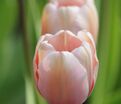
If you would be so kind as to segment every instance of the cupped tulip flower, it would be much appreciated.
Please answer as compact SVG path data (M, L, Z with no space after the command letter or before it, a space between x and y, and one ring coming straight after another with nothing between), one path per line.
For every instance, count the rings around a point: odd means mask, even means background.
M60 30L69 30L76 34L81 30L86 30L90 32L93 36L93 37L96 42L98 31L98 17L95 5L94 4L94 0L50 0L50 1L46 6L44 9L44 11L42 17L42 34L44 34L49 33L54 34Z
M71 32L67 30L62 30L54 34L46 34L41 37L37 45L36 49L33 64L34 62L34 75L36 84L39 91L42 96L47 100L49 104L79 104L84 102L90 94L95 85L98 69L98 61L95 48L94 41L92 37L89 32L83 31L78 32L77 35L76 35Z

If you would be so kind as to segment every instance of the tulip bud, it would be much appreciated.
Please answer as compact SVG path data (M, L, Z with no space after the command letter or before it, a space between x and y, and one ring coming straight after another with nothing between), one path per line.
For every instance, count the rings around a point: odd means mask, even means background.
M42 34L44 34L49 33L54 34L58 31L63 29L64 30L69 30L76 34L81 30L86 30L90 32L93 36L93 37L96 42L98 30L98 19L97 12L95 7L94 2L93 0L51 0L46 6L43 13L42 20Z
M59 5L60 6L82 6L80 5L84 4L85 0L50 0L51 2L55 2L56 4L56 1Z
M81 31L76 34L71 33L73 32L67 31L62 30L57 33L53 35L54 34L46 34L41 37L37 45L33 63L34 63L34 75L37 87L41 95L47 100L49 104L79 104L84 102L90 94L93 88L95 83L98 70L98 60L96 54L95 46L94 41L91 35L87 32Z

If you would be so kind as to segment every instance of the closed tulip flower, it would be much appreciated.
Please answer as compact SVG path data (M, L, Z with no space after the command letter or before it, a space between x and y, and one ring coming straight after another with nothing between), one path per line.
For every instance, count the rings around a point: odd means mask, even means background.
M65 30L69 30L76 34L81 30L86 30L90 32L93 36L93 37L96 42L98 30L98 19L97 12L95 7L94 2L93 0L50 0L50 1L46 6L43 13L42 20L42 34L44 34L49 33L54 34L58 31L62 29Z
M37 87L41 95L47 100L49 104L79 104L84 102L90 94L93 88L95 83L98 70L98 62L95 49L94 41L89 32L81 31L76 34L71 33L73 32L67 31L62 30L55 34L46 34L41 37L37 45L36 49L33 64L34 62L34 74Z

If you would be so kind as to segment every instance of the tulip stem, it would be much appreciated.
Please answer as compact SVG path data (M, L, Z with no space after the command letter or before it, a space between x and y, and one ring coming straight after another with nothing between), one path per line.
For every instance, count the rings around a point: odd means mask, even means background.
M20 27L22 32L22 36L23 42L24 52L26 64L26 69L24 74L25 76L25 83L26 97L26 104L36 104L35 95L35 90L33 86L33 82L31 70L32 68L31 64L32 66L32 60L30 48L29 37L28 38L29 34L28 36L27 25L26 19L25 4L24 6L25 2L24 0L18 0L19 9L20 11L19 10L20 16L20 24L21 22Z
M32 75L31 74L30 68L31 69L30 59L31 61L30 53L29 49L30 50L29 44L27 31L26 26L26 20L25 15L24 4L24 0L18 0L19 2L20 16L20 24L21 22L20 26L22 33L23 42L24 50L25 58L27 66L27 69L26 67L28 75Z

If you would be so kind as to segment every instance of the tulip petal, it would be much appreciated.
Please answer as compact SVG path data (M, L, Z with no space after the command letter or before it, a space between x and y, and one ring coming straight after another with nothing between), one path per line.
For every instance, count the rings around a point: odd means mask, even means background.
M59 32L60 26L60 18L58 14L58 11L57 6L51 3L47 4L44 10L42 18L42 33L43 35L47 33L55 34L58 30ZM56 24L55 26L55 22L56 20Z
M83 42L81 46L78 48L77 48L71 52L78 58L78 59L81 64L87 69L87 72L89 72L91 67L91 63L90 65L91 61L91 55L92 57L91 52L89 45L85 42Z
M91 48L92 52L92 65L94 72L97 71L97 70L99 66L99 64L96 53L96 48L95 43L92 36L89 32L83 31L79 31L77 36L79 37L81 41L85 41L88 42ZM97 76L97 74L94 75ZM95 77L95 79L96 79L96 78Z
M58 32L58 33L48 40L48 44L49 42L52 46L53 45L54 48L58 51L71 51L76 48L80 46L82 42L71 32L67 31L62 31ZM61 45L60 43L61 41Z
M58 14L60 18L59 17L60 25L61 30L62 29L66 29L67 31L67 29L72 31L73 33L77 34L77 32L81 30L89 28L88 27L88 25L87 21L88 23L87 19L88 21L88 16L86 12L87 8L86 6L83 6L81 10L80 8L75 6L76 7L72 7L70 6L68 7L62 7L58 9Z
M92 63L91 65L92 61L92 56L91 49L88 43L84 42L82 43L82 47L81 45L79 48L77 48L71 52L76 56L76 57L79 61L81 65L82 64L84 66L88 74L88 77L89 85L91 85L92 81L91 82L92 78L91 77L93 76Z
M99 23L98 24L99 19L98 21L98 15L94 1L95 0L87 0L88 12L89 10L88 14L90 18L89 19L90 28L89 32L92 33L94 39L96 42L98 35L97 37L98 33Z
M72 6L66 7L57 8L57 6L53 4L49 3L46 7L44 13L43 12L42 23L42 34L49 33L54 34L61 29L70 30L74 33L77 34L78 31L85 29L89 30L88 23L88 22L87 19L88 21L87 7L85 6L83 6L81 10L80 8L75 6L76 7L70 7ZM56 26L54 22L56 21ZM51 18L51 22L50 20ZM78 14L80 15L77 15Z
M77 35L78 37L81 41L85 41L89 43L91 47L92 52L95 53L96 51L95 43L93 38L91 34L85 30L86 31L79 31Z
M33 61L34 65L34 70L35 68L34 72L34 76L36 80L36 84L39 79L39 69L38 71L39 67L39 63L40 64L42 59L48 54L56 50L54 48L51 44L48 44L46 40L45 42L44 40L44 42L38 45L36 50L36 54Z
M87 75L85 67L82 66L79 62L74 55L68 52L54 52L52 53L47 55L44 59L42 63L39 67L40 74L39 72L40 78L38 82L39 89L42 95L47 99L50 104L76 104L83 103L86 99L88 95L89 90L88 85L89 87L88 82Z
M49 0L54 3L58 3L59 8L61 6L80 6L84 4L85 2L85 0Z
M42 18L42 34L49 33L55 34L55 33L61 29L69 30L76 34L77 34L77 32L84 29L85 30L89 31L93 36L95 41L96 41L98 30L98 16L95 5L93 0L52 0L52 2L48 3L45 8L44 11ZM55 26L55 22L56 20L56 24Z
M54 36L51 34L47 34L45 35L40 37L39 42L40 43L41 42L46 41L50 38Z

